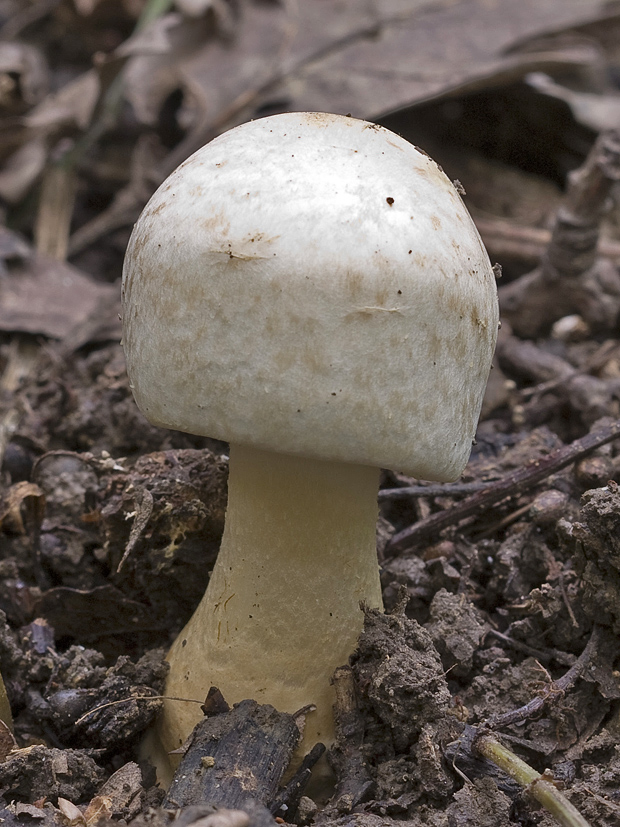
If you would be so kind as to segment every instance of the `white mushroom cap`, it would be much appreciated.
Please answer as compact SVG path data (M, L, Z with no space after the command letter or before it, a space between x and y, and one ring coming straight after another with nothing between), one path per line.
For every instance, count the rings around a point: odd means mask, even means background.
M123 279L125 353L136 402L151 423L282 453L398 469L429 480L451 480L460 476L469 456L496 339L498 312L494 274L476 229L455 188L435 162L400 137L379 126L345 116L293 112L247 123L220 136L183 163L154 194L134 228L126 258Z

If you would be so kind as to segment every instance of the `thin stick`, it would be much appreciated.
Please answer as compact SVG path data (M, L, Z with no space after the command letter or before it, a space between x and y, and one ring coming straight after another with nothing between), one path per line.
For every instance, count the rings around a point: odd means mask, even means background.
M378 492L378 501L423 497L448 497L469 494L488 488L489 482L483 482L458 483L442 484L420 485L403 486L399 488L383 489Z
M435 536L444 529L457 524L464 519L481 513L502 500L520 494L594 450L620 437L620 419L610 425L591 433L536 460L508 475L497 482L448 509L431 515L426 518L394 535L388 543L385 550L385 559L390 558Z
M488 721L488 725L495 729L528 719L540 711L549 699L565 692L573 686L576 681L583 673L599 643L600 635L598 627L594 627L588 642L578 659L564 675L556 681L550 683L545 694L535 697L522 707L494 717Z
M205 701L200 700L163 695L143 695L141 696L134 696L104 703L89 710L74 722L74 726L77 726L84 722L87 718L106 708L121 704L129 703L134 701L153 700L163 700L204 705Z

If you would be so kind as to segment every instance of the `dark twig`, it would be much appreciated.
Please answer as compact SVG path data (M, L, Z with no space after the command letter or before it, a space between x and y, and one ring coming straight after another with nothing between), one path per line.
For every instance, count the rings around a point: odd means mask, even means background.
M521 707L494 717L488 721L488 725L495 730L528 719L540 711L549 699L565 692L571 688L586 668L598 646L600 638L599 628L595 626L588 642L578 659L564 675L556 681L550 683L544 695L537 696Z
M279 791L278 798L270 804L270 811L274 816L289 819L295 816L301 798L310 779L313 767L325 753L326 749L325 745L319 742L305 755L299 767L283 789Z
M379 501L423 497L449 497L470 494L484 489L488 487L490 481L483 481L479 482L419 485L404 486L398 488L384 489L380 490L378 496Z
M553 661L565 666L572 666L575 661L575 656L566 652L555 649L540 650L510 636L502 633L494 629L490 629L486 634L496 638L512 648L534 658L542 663Z
M530 463L448 509L434 514L394 535L387 545L385 551L385 558L390 558L435 536L443 530L469 517L480 514L500 501L520 494L594 450L620 437L620 419L610 425L593 432Z

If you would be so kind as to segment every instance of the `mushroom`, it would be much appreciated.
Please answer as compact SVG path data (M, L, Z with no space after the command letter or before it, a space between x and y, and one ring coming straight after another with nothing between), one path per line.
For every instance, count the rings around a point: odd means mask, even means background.
M363 623L362 605L382 607L375 538L379 468L398 469L421 479L451 481L459 477L468 459L496 341L498 310L494 273L476 229L455 187L431 158L386 128L349 117L317 113L288 113L246 123L216 138L179 166L152 197L133 230L124 265L123 286L124 347L132 390L139 408L152 424L230 442L229 500L221 548L204 598L170 650L166 696L203 700L211 684L220 688L229 703L251 698L291 713L308 704L317 706L306 722L305 745L333 739L331 675L354 652ZM197 704L166 700L157 730L165 753L178 749L202 715Z

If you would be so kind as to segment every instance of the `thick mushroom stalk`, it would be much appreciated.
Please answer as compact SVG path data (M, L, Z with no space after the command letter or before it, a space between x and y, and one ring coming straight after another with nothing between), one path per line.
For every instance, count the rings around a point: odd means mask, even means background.
M174 697L203 698L210 683L219 687L230 704L250 697L290 713L312 703L317 709L307 717L305 737L310 743L333 740L331 676L337 667L346 663L359 637L363 621L360 602L376 608L382 606L375 543L377 507L378 468L298 458L233 444L230 457L229 496L225 533L205 597L168 654L172 672L165 691ZM167 701L158 733L167 752L177 748L202 715L196 705Z
M383 127L347 117L318 113L289 113L247 123L220 136L183 163L154 194L133 230L123 272L123 335L129 376L139 408L152 423L231 443L230 503L222 549L205 598L172 649L166 695L202 700L213 684L232 702L251 697L291 712L310 702L318 708L308 719L304 747L331 735L329 676L354 650L363 617L358 602L381 606L374 542L378 467L396 469L424 479L450 481L459 477L469 456L497 335L498 309L494 275L478 233L454 185L428 156ZM165 750L179 747L199 717L197 705L167 701L159 725Z

